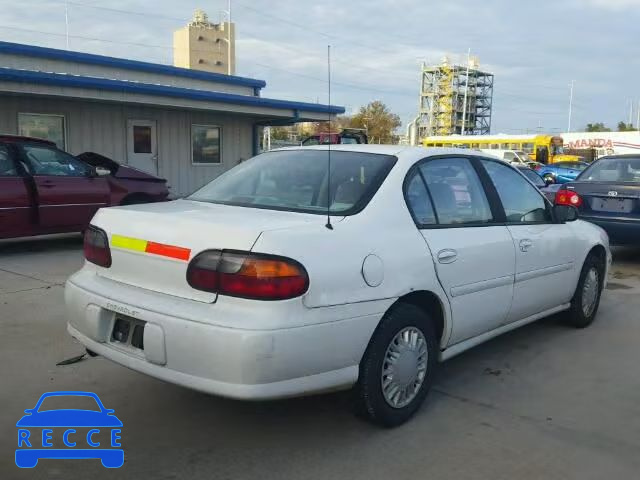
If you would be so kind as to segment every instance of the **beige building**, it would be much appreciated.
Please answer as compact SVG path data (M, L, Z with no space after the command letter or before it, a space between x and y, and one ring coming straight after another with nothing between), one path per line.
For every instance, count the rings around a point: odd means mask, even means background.
M173 43L174 51L174 66L184 68L231 75L235 75L235 23L224 22L217 24L209 22L207 14L201 10L196 10L192 21L184 27L175 31Z

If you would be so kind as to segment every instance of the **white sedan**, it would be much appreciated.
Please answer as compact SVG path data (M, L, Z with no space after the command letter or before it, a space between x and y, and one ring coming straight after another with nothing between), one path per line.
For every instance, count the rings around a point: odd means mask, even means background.
M328 147L303 147L266 152L228 171L186 199L171 202L100 209L85 236L85 266L67 281L68 332L91 351L132 369L189 388L236 399L273 399L352 387L360 411L374 422L388 426L400 424L417 411L431 386L438 363L491 338L562 310L569 324L584 328L594 320L611 260L607 235L597 226L577 219L572 206L551 205L525 177L505 162L466 150L364 145L341 145Z

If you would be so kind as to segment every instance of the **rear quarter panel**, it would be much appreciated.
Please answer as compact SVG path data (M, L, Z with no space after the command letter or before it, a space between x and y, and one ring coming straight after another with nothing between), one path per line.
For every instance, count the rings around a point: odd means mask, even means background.
M317 222L301 227L263 232L253 247L253 251L287 256L301 262L309 274L310 286L303 298L304 305L309 308L326 307L387 299L385 305L390 306L397 298L414 291L425 290L432 292L439 297L445 313L445 337L449 315L449 307L444 293L436 277L433 260L428 246L413 221L406 205L402 189L402 182L407 169L398 164L366 208L358 214L348 217L332 217L333 230L326 228L326 217L319 215ZM363 263L368 255L374 255L380 259L382 266L382 282L377 286L369 286L363 276Z

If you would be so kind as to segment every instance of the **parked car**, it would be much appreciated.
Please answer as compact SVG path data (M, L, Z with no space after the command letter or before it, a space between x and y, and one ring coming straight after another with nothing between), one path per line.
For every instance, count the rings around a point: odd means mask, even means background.
M520 165L527 166L531 166L532 163L536 163L528 154L523 151L519 150L512 150L490 149L480 149L478 150L488 155L494 156L508 163L510 163L516 166Z
M575 181L565 184L558 191L555 198L555 204L572 205L578 208L580 214L584 219L600 226L608 233L612 244L640 244L640 155L619 155L615 156L601 157L585 170L580 175Z
M84 230L95 213L100 207L162 201L166 199L169 193L165 180L117 162L95 153L88 152L75 157L57 148L53 142L27 137L0 135L0 239L23 236L80 231Z
M341 132L337 133L324 132L306 137L301 143L302 146L308 146L332 144L368 144L368 137L365 129L349 128L344 128Z
M535 169L547 184L560 183L565 183L573 180L585 169L590 165L585 162L558 162L542 166Z
M558 184L554 184L548 185L537 172L530 168L526 166L520 165L515 165L517 169L535 185L545 196L550 202L554 202Z
M573 327L586 327L594 320L611 259L607 236L598 226L576 219L574 207L552 205L515 168L502 161L465 150L373 145L332 146L330 177L327 166L327 147L304 147L267 152L238 165L187 198L166 203L100 209L85 236L85 266L68 280L65 293L69 333L92 351L129 368L189 388L237 399L271 399L353 387L356 406L370 420L386 426L400 425L416 412L431 386L437 364L495 336L559 311Z

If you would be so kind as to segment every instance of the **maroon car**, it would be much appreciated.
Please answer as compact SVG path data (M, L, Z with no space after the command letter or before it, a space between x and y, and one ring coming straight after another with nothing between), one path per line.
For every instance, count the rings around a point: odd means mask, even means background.
M57 148L53 142L27 137L0 135L0 239L23 236L82 231L99 208L118 205L164 201L169 193L165 180L124 165L95 153L85 153L75 157Z

